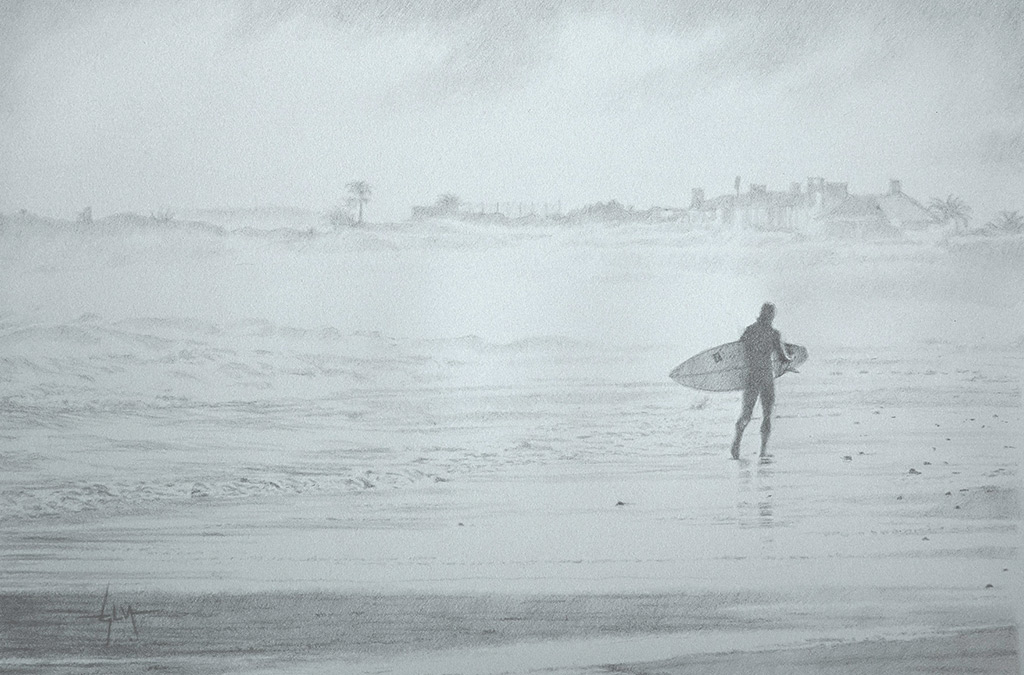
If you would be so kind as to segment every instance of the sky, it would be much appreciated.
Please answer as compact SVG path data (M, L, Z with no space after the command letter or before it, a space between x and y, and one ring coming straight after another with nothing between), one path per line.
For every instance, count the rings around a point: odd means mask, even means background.
M344 202L346 183L361 179L373 186L367 220L405 220L412 205L432 203L441 193L454 193L467 203L521 202L572 207L613 199L639 208L688 205L692 187L703 187L709 196L731 191L735 177L781 189L814 175L849 183L853 193L881 193L894 177L921 202L955 193L973 207L977 225L1001 210L1024 210L1024 6L1017 0L951 3L852 0L838 4L755 0L659 2L388 0L59 1L0 0L0 212L25 208L44 215L70 218L88 204L95 214L275 205L325 210Z

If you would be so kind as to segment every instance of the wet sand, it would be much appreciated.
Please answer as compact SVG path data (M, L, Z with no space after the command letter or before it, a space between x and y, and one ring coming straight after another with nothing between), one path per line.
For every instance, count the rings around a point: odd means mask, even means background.
M23 274L38 297L17 299L29 318L6 317L0 325L5 393L0 426L0 670L27 673L81 672L454 673L919 672L1004 672L1018 658L1021 399L1020 298L997 286L1017 258L972 260L930 249L818 249L763 258L755 250L684 253L684 247L617 230L594 241L540 239L496 250L349 249L348 236L295 247L222 237L205 244L145 239L105 261L106 239L80 255L77 239L65 241L69 259L38 269L32 242L8 246L6 275ZM284 259L299 263L287 297L302 297L306 279L333 269L330 289L350 287L375 268L380 292L422 309L420 286L464 292L478 276L488 279L487 299L518 288L507 309L477 297L476 324L449 301L438 314L452 332L467 326L526 326L530 339L396 338L336 319L345 328L295 329L273 322L149 319L181 309L145 296L167 294L164 280L196 265L231 311L273 311L249 270L274 278ZM757 418L750 425L740 462L728 458L739 394L705 395L672 384L666 373L711 334L734 335L722 298L760 299L770 293L791 306L790 325L807 327L808 364L780 380L771 458L757 459ZM34 310L70 284L52 269L67 270L77 285L140 289L129 308L130 318L37 319ZM336 292L310 298L302 325L316 325ZM640 298L653 302L617 322L608 321ZM714 321L674 332L685 317L718 316ZM409 269L422 281L386 286ZM537 300L573 296L571 308ZM555 337L568 326L585 336Z
M934 673L951 671L966 673L1020 673L1016 630L1012 628L998 628L988 630L966 631L933 637L902 640L871 640L840 644L829 644L797 649L785 649L691 657L646 664L613 666L606 671L626 675L713 675L744 672L763 673L767 675L836 674Z
M732 400L693 398L699 413L675 408L688 394L676 386L636 386L623 399L619 385L585 393L615 410L629 399L641 410L630 433L620 422L589 426L598 441L565 439L578 454L547 453L545 461L510 463L398 487L214 501L198 498L167 513L146 512L42 518L5 524L2 664L15 672L77 672L91 664L115 673L153 666L172 672L390 672L394 673L571 672L681 673L696 672L929 672L940 669L1004 674L1016 658L1019 499L1014 439L1015 410L992 395L1007 383L981 383L960 408L945 404L927 388L904 388L902 406L879 400L841 412L804 406L818 385L813 377L783 381L772 458L756 458L756 425L739 462L727 459ZM111 603L134 607L138 635L125 619L111 626L111 645L106 645L107 624L95 617L108 583ZM672 425L697 416L715 443L675 434ZM532 436L558 442L553 430L536 427ZM1010 352L994 352L992 359L1017 358Z
M4 673L73 673L88 669L121 674L148 669L177 673L231 672L288 673L592 673L677 674L705 672L955 672L1010 673L1017 662L1017 636L1015 627L938 629L935 622L952 624L1000 618L979 605L960 616L934 606L925 610L919 593L891 592L921 613L896 620L885 613L886 600L874 592L813 593L805 591L797 594L748 592L587 595L424 594L374 595L312 593L208 594L134 594L132 616L114 623L109 635L94 596L36 593L4 596L6 635L14 645L5 649ZM798 605L821 622L812 622L791 609ZM857 606L855 611L835 603L840 598Z

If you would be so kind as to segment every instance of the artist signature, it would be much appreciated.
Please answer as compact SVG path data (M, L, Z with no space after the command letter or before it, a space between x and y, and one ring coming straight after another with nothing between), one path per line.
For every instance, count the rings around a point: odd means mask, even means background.
M126 631L130 621L132 635L129 639L138 639L140 634L138 616L155 612L135 609L132 604L119 604L110 597L110 588L109 583L105 590L99 614L84 615L82 618L101 621L106 624L106 637L105 646L110 646L113 640L115 623L124 624Z

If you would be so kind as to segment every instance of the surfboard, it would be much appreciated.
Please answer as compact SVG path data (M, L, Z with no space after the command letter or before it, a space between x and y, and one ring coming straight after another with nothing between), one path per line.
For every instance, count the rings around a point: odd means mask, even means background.
M744 389L747 379L747 365L745 351L741 342L737 341L724 344L704 351L686 360L670 372L670 378L684 386L703 391L731 391ZM808 359L808 352L804 346L785 342L785 348L793 359L785 371L777 355L773 354L773 371L776 378L789 371L800 367Z

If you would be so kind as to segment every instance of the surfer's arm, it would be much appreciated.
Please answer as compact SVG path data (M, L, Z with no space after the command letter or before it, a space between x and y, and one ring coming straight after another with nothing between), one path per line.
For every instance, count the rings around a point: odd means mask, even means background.
M774 332L774 348L777 352L783 364L788 365L793 359L789 356L781 339L781 334L777 331Z

